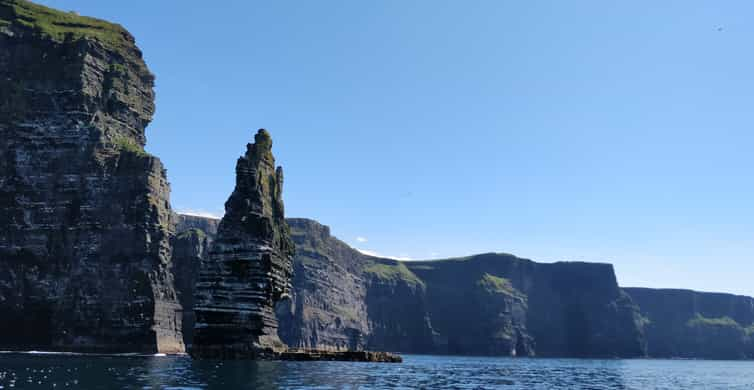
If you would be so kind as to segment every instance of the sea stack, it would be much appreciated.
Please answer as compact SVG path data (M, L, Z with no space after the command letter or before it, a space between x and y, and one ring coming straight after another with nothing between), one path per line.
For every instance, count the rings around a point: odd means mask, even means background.
M202 262L195 292L195 331L191 355L196 358L247 359L274 358L287 348L278 336L275 304L290 294L293 265L294 246L285 220L282 196L283 172L281 167L276 168L272 150L272 139L266 130L260 129L255 136L253 144L248 144L245 155L237 160L235 189L225 205L226 212L219 225L216 239L213 243L208 258Z
M48 8L23 0L0 0L0 349L34 349L93 352L184 352L181 334L181 308L178 303L171 268L172 213L169 202L170 187L160 160L144 151L145 129L154 115L154 79L130 33L117 24Z

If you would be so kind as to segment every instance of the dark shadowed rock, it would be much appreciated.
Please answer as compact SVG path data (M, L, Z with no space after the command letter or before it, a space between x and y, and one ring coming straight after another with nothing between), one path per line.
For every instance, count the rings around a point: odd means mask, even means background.
M185 230L181 230L172 238L173 252L172 262L174 278L180 304L183 309L182 314L182 331L184 343L187 349L191 347L193 340L195 318L193 309L194 303L194 289L199 273L201 261L209 257L209 249L213 240L212 236L197 228L190 228ZM184 229L186 225L177 224L177 228Z
M23 0L0 0L0 319L0 348L114 352L182 352L181 316L171 270L169 186L161 162L144 151L145 129L154 112L153 78L130 34L119 25L43 7Z
M630 357L643 356L646 348L638 309L618 287L612 266L608 264L569 262L547 264L534 262L505 254L484 254L457 259L407 262L407 267L426 283L429 312L433 327L444 339L439 352L459 354L521 355L589 357Z
M334 351L312 350L291 350L277 354L278 360L309 361L337 361L360 362L398 363L403 361L402 357L398 355L386 352L358 351Z
M280 338L293 348L338 351L366 349L399 351L410 353L429 353L516 356L633 357L646 355L646 345L643 332L644 320L635 304L618 286L612 266L598 263L563 263L543 264L505 254L486 254L457 259L403 262L364 255L331 235L328 227L307 219L287 219L296 248L292 299L277 306Z
M670 289L623 288L640 307L646 323L645 327L648 343L648 353L650 357L665 358L675 357L688 358L731 359L754 359L754 298L729 294L700 292L688 290Z
M358 273L359 263L351 257L354 251L343 243L331 241L329 228L313 221L300 219L289 219L288 223L291 228L292 238L296 246L296 256L294 264L293 287L292 299L283 302L277 309L280 324L279 335L286 344L294 348L328 350L358 350L366 348L367 338L370 333L364 298L366 293L364 284Z
M175 214L174 217L176 234L172 240L173 250L173 271L178 292L179 301L183 309L182 324L183 341L188 350L193 343L195 319L193 308L195 287L198 277L202 259L207 259L209 255L209 249L216 235L220 219L181 214Z
M275 304L290 294L294 248L284 216L282 196L283 175L282 168L276 168L272 150L272 139L263 128L257 133L253 144L248 144L246 154L238 159L236 167L236 187L225 206L226 212L220 223L216 238L211 247L209 257L201 263L199 278L196 284L194 313L196 318L194 339L191 354L198 358L261 358L286 349L277 334L278 325L274 310Z
M430 352L432 344L432 329L424 305L424 285L409 271L394 260L380 259L364 255L332 236L328 227L307 219L288 219L296 249L292 299L279 306L277 311L280 322L280 336L290 346L296 348L343 351L348 350L380 350Z

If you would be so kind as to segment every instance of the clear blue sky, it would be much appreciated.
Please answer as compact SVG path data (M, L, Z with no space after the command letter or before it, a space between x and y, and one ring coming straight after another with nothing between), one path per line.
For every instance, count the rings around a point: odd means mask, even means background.
M754 109L753 3L746 1L383 1L152 1L44 0L44 4L122 23L135 35L151 70L157 75L157 113L148 130L148 150L161 158L168 169L174 209L220 213L234 185L234 163L257 128L266 127L273 136L278 162L284 166L287 216L311 217L331 226L335 235L356 247L386 255L423 259L495 251L507 252L541 261L576 260L612 262L622 285L691 288L754 295Z

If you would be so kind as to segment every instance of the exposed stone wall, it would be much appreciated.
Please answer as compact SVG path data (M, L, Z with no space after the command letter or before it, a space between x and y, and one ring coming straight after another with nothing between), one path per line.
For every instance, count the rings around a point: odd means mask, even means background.
M646 355L646 343L643 331L644 321L637 306L618 286L612 266L598 263L564 263L544 264L503 254L483 254L460 259L406 262L376 258L362 254L331 235L328 227L307 219L287 219L296 248L292 299L278 305L279 335L290 347L339 351L360 349L426 353L514 356L635 357Z
M213 218L182 214L176 214L174 217L176 223L176 227L175 229L177 233L183 232L192 229L197 229L202 231L212 239L216 236L218 228L220 222L220 218Z
M0 348L45 349L121 352L182 352L181 318L170 267L171 214L166 173L158 159L144 152L145 130L154 112L153 76L149 73L130 34L117 25L81 17L80 24L101 23L120 40L117 48L95 38L70 35L60 40L28 25L39 22L36 18L55 18L62 14L27 2L5 0L0 3L0 317ZM27 13L23 20L17 15L19 3Z
M331 240L328 228L313 221L304 219L289 219L288 221L296 247L295 270L293 278L293 290L292 299L279 306L277 311L280 322L280 337L291 347L296 348L334 350L365 350L370 332L365 301L366 289L358 271L359 265L342 261L351 257L339 255L342 253L349 254L354 250Z
M278 338L278 325L274 310L276 303L290 295L294 248L284 216L282 196L283 175L282 168L276 167L272 151L272 141L268 133L263 129L256 133L254 144L248 144L246 154L238 159L236 167L236 186L225 206L226 212L219 225L217 236L211 247L209 256L201 265L195 293L195 333L191 352L194 357L227 358L254 358L284 350L286 346Z
M623 288L640 307L646 324L645 328L648 342L648 353L650 357L667 358L752 359L754 358L754 298L729 294L672 289Z

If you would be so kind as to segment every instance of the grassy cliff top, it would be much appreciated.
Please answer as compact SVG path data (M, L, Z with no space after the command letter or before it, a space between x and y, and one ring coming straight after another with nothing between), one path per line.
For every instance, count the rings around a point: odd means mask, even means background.
M66 12L39 5L26 0L0 0L0 27L7 26L15 26L31 30L56 42L63 42L67 40L78 40L84 38L95 39L109 49L119 52L125 57L131 57L130 53L135 47L132 35L120 25L94 18L79 15L74 12Z
M365 269L365 272L385 282L394 283L401 280L411 285L415 285L424 286L424 282L420 279L403 264L399 261L393 262L376 262Z

